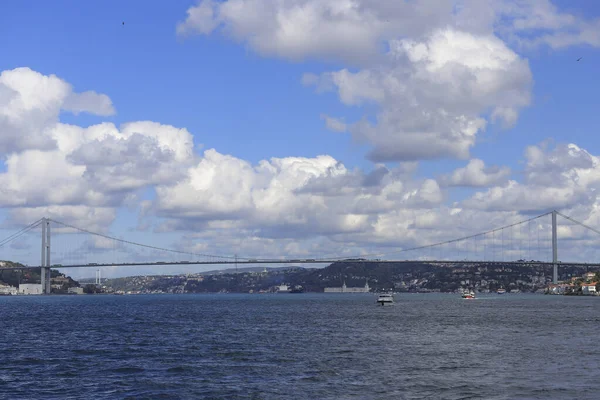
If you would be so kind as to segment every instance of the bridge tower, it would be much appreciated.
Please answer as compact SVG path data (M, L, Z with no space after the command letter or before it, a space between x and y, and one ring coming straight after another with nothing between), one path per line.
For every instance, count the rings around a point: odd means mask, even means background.
M50 239L51 235L50 228L50 221L46 218L42 218L42 237L41 260L41 274L42 294L50 294L51 290L50 249Z
M558 265L557 242L557 212L555 209L552 213L552 246L553 260L552 258L553 266L553 283L556 284L558 283Z

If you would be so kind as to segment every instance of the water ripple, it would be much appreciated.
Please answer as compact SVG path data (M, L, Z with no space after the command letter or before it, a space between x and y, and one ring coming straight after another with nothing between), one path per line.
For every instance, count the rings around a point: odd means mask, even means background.
M516 399L595 398L600 349L591 344L596 336L600 301L596 298L565 299L557 296L532 296L518 295L492 296L473 303L448 295L397 295L395 307L377 307L371 295L301 295L204 295L0 297L0 338L6 347L0 354L0 398L55 399L199 399Z

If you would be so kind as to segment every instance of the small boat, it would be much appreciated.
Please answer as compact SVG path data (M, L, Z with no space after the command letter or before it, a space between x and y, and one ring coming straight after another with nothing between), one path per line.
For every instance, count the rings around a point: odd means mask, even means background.
M504 294L506 293L506 289L502 288L498 288L500 289L497 289L497 294Z
M384 293L380 294L377 300L377 303L381 304L383 306L386 304L393 304L394 300L393 298L393 294L389 293Z
M473 290L468 291L466 290L465 290L462 295L462 298L469 299L475 299L475 294Z

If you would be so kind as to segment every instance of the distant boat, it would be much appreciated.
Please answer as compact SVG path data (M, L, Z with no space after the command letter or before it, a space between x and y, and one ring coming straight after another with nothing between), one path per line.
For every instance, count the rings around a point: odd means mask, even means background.
M499 288L497 291L497 294L505 294L506 292L507 291L503 288Z
M383 306L386 304L393 304L394 300L393 298L393 294L389 293L384 293L380 294L377 300L377 303L381 304Z
M465 290L462 295L462 298L469 299L475 299L475 294L473 290L468 291L466 290Z

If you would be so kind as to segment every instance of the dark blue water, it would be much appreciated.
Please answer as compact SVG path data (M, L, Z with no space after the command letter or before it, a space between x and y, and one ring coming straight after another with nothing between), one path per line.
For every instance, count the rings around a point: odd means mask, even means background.
M208 295L0 297L0 399L197 399L534 399L597 398L600 367L600 298L532 295L491 295L474 300L463 300L454 295L397 295L395 306L377 307L373 295L295 294L289 295Z

